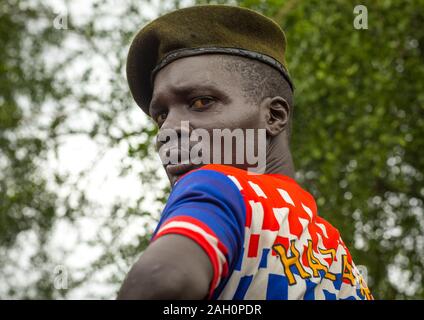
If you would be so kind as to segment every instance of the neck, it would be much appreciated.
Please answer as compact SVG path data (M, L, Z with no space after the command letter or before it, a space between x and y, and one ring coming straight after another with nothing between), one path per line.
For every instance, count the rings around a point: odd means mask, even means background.
M278 136L272 137L269 140L267 150L267 160L266 173L277 174L288 176L294 179L295 175L294 165L293 162L286 133L283 130Z

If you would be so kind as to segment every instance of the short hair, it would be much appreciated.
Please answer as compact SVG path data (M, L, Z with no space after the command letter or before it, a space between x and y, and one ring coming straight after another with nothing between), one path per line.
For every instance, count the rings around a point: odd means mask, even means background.
M288 139L290 140L291 135L293 108L293 92L288 82L278 70L260 61L233 55L219 55L220 65L223 69L233 73L235 72L240 76L242 88L246 98L250 100L251 102L259 104L264 98L271 97L280 96L286 100L289 106L290 114L288 124Z

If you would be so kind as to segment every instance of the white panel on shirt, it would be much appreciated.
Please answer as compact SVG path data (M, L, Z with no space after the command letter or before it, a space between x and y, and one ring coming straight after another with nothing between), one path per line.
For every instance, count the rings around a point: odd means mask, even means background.
M243 190L242 186L241 185L238 180L238 179L231 175L227 175L228 178L236 185L239 190Z
M288 203L294 206L295 206L295 205L292 199L287 191L281 188L277 188L278 191L286 203Z
M284 207L282 208L273 208L273 211L274 215L280 226L278 233L279 236L286 237L288 238L290 234L290 230L288 221L289 209Z
M259 197L267 198L267 197L263 191L260 187L260 186L251 181L248 181L249 184L258 196Z
M326 228L323 224L319 223L316 223L317 226L322 230L325 237L328 238L328 234L327 233Z
M288 300L296 300L303 299L304 294L306 290L306 284L305 280L300 277L300 275L294 274L294 277L296 281L296 284L292 285L288 285Z
M311 239L311 236L308 229L309 221L305 219L301 218L299 218L299 221L302 225L303 232L302 232L300 237L296 242L296 248L297 248L299 252L303 251L303 246L308 246L308 240Z
M313 213L311 209L302 203L301 203L303 208L305 211L309 216L312 221L313 215Z
M260 234L262 230L264 217L264 210L262 205L260 202L256 202L249 199L249 203L251 207L252 211L252 217L250 230L251 234Z

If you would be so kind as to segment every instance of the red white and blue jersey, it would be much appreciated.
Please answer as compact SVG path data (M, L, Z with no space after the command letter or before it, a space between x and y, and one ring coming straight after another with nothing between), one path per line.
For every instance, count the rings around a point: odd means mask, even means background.
M191 238L207 253L213 267L213 279L210 286L209 299L255 299L259 300L300 299L372 299L372 295L355 265L348 250L336 229L317 214L317 207L313 197L289 177L277 174L252 175L245 171L229 166L211 164L190 172L179 179L173 189L151 241L167 234L178 234Z

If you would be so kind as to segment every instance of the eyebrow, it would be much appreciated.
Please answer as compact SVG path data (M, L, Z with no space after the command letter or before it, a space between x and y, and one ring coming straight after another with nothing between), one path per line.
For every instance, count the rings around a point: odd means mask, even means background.
M194 83L196 84L182 85L173 86L168 90L171 91L173 95L177 96L186 95L192 92L198 91L207 90L213 91L218 94L224 95L225 93L217 87L214 83L202 84ZM162 97L162 96L159 92L159 94L153 97L150 103L149 108L149 114L152 115L153 110L158 108L161 103Z

